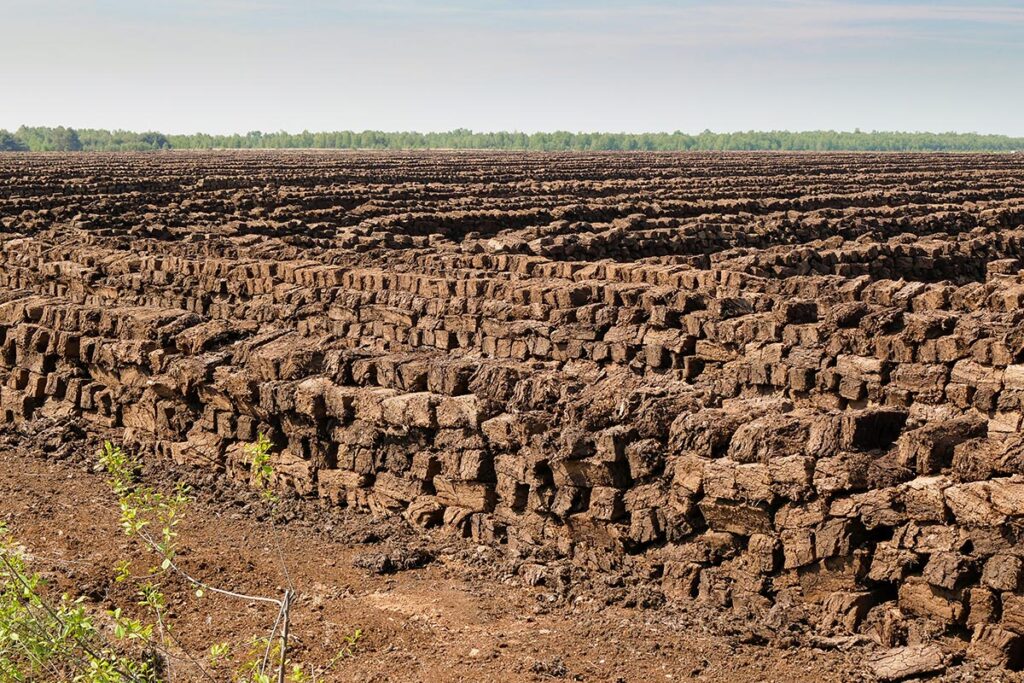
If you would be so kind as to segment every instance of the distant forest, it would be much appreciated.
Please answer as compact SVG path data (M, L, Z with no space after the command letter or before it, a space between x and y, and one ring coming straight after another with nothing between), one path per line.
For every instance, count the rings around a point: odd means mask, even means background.
M577 133L558 131L549 133L477 132L465 129L431 133L366 131L304 132L298 133L253 131L245 134L215 135L199 133L188 135L169 135L155 132L23 126L13 133L0 129L0 151L152 151L172 149L271 149L294 148L343 149L473 149L563 151L708 151L712 150L865 151L1024 151L1024 138L970 133L941 133L808 131L800 132L783 131L716 133L707 131L694 135L683 133Z

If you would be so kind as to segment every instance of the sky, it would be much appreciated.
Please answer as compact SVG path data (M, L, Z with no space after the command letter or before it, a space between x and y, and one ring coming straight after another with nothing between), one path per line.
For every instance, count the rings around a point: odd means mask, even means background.
M0 0L4 27L0 53L0 128L35 125L158 130L168 133L366 129L436 131L461 127L479 130L632 132L838 129L982 132L1024 136L1024 0L171 0Z

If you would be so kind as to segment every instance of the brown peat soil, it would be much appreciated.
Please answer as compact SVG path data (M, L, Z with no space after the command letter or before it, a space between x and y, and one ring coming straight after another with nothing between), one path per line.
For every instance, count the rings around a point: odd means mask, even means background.
M83 597L102 623L112 607L136 612L138 582L115 582L113 565L130 558L139 574L151 563L118 528L117 503L94 464L101 438L119 443L145 463L147 481L164 488L184 480L193 490L178 557L186 570L220 587L269 597L296 590L291 659L309 665L330 661L357 629L364 637L322 680L851 681L936 675L949 680L1020 680L1024 652L1024 164L1018 154L587 154L267 151L139 154L10 154L0 160L0 515L55 591ZM193 586L160 577L181 652L199 656L215 642L240 646L271 631L272 608L194 594ZM266 437L277 505L245 487L252 476L251 443ZM171 664L171 681L229 679L181 656Z

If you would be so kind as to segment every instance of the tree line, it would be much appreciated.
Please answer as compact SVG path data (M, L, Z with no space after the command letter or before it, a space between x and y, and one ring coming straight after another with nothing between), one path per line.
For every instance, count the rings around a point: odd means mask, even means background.
M673 133L594 133L561 131L533 133L509 132L476 132L466 129L430 133L367 131L303 132L299 133L251 131L245 134L215 135L201 133L182 135L116 130L23 126L12 133L0 128L0 151L151 151L173 149L282 149L307 148L330 149L468 149L566 151L732 151L751 150L810 151L1024 151L1024 138L990 134L865 131L757 131L717 133L706 130L698 134Z

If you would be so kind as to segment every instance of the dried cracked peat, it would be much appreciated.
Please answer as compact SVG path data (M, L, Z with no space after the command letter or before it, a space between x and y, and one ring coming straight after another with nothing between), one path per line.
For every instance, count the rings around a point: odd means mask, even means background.
M38 419L83 421L98 431L117 430L132 450L247 481L245 446L262 431L274 442L276 484L299 495L444 528L482 543L562 558L594 573L642 563L663 595L758 615L785 604L812 610L821 629L868 633L888 646L904 646L909 619L969 640L969 659L1015 669L1024 663L1024 438L1021 434L1024 388L1024 158L1016 155L910 155L343 153L282 152L0 156L0 420L15 431ZM889 655L893 662L928 673L944 665L938 652L914 643Z

